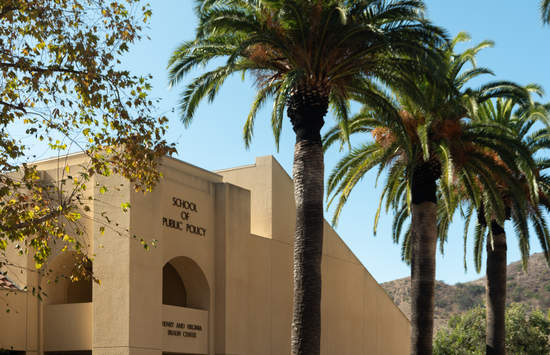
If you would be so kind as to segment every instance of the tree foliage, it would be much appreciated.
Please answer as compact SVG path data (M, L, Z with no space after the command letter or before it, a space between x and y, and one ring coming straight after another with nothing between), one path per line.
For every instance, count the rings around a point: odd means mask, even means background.
M195 39L184 42L173 54L169 62L171 85L177 85L195 67L221 60L221 65L198 76L185 88L181 97L180 106L183 123L190 123L200 102L204 99L214 100L225 80L233 74L250 75L259 87L244 128L244 139L247 147L252 138L255 118L260 108L273 99L272 124L275 138L278 145L285 110L292 95L303 90L327 100L342 125L347 120L350 99L361 98L375 105L385 104L380 96L376 82L404 85L401 74L426 72L426 67L433 63L437 53L426 44L442 43L445 38L443 30L431 25L423 16L424 4L420 1L324 1L294 0L290 1L224 0L196 0L197 14L200 20ZM429 63L421 66L419 59Z
M496 162L498 156L510 170L515 170L515 155L527 156L528 165L534 165L527 151L512 134L497 126L480 125L470 119L480 104L494 96L526 96L522 89L512 82L498 81L474 89L467 87L470 80L482 74L491 74L490 70L476 66L475 57L478 51L492 44L488 40L459 54L454 49L456 44L469 39L467 34L461 33L451 42L438 47L442 53L441 60L431 76L410 75L411 86L393 88L395 109L382 111L364 102L365 108L350 122L350 133L371 132L372 140L354 150L339 161L328 179L329 204L338 198L335 217L337 217L352 190L367 172L376 167L379 176L387 171L387 179L383 188L375 221L375 230L384 201L386 210L394 209L393 238L397 243L404 234L402 254L404 259L413 260L411 273L413 353L431 352L435 266L435 248L439 237L441 249L447 238L448 230L453 214L461 202L453 192L455 183L467 187L464 192L478 203L482 200L500 212L504 209L501 197L496 189L493 172L502 175L502 179L507 179L507 171ZM341 128L335 127L325 138L325 145L338 140L345 141ZM432 205L419 206L424 202L434 202L433 213L419 211ZM409 217L416 213L418 217L412 217L409 226L404 227ZM420 220L424 225L413 225ZM419 333L418 340L413 337Z
M529 311L527 306L515 303L509 306L506 312L506 350L507 354L528 355L550 354L550 316L545 316L541 310ZM453 316L449 321L447 327L439 331L436 335L434 343L434 355L485 354L485 309L480 306L467 312Z
M438 233L441 249L447 238L447 232L455 212L460 206L461 201L455 191L457 185L462 185L465 194L479 205L481 197L499 213L499 219L503 219L504 206L493 176L493 171L506 176L494 157L501 157L510 169L515 169L515 155L520 155L533 165L528 152L510 131L496 125L480 124L471 120L479 108L480 103L499 96L515 97L519 100L528 100L528 94L513 82L502 81L492 82L475 89L467 87L471 79L493 73L488 69L477 66L475 57L482 49L492 46L492 42L485 41L460 53L454 51L456 44L470 40L469 34L461 33L449 44L442 47L443 56L439 81L423 77L411 77L416 86L396 91L395 107L393 111L382 112L365 105L360 112L350 120L349 129L350 134L371 133L372 139L363 145L356 147L338 162L328 180L329 205L337 201L333 222L335 223L352 190L368 171L377 168L379 177L387 171L387 175L375 219L374 232L382 209L395 211L392 234L395 241L404 240L402 253L403 259L408 260L410 251L410 228L407 224L410 213L412 176L416 167L431 162L440 165L442 171L438 185ZM324 142L326 147L344 139L341 127L334 127L325 135Z
M534 169L523 162L521 154L517 154L517 168L515 179L519 182L521 189L517 192L497 175L494 180L498 182L498 188L503 197L509 216L505 216L513 222L514 231L517 236L522 257L523 267L526 268L530 251L530 235L534 232L539 241L547 262L550 263L550 233L548 229L544 209L548 211L550 207L548 199L548 177L544 172L547 160L543 154L548 146L548 139L549 115L547 107L531 99L522 102L512 98L500 98L483 102L473 119L478 122L490 125L499 125L517 137L528 150L531 156L537 160ZM480 271L486 232L489 228L486 220L487 216L494 215L483 203L478 210L478 216L475 228L475 238L474 259L476 270ZM542 96L544 92L538 85L532 84L525 87L526 92ZM469 214L466 222L468 225L473 214ZM466 242L469 230L465 230L464 237ZM540 127L541 122L545 127Z
M141 38L141 31L151 15L150 9L135 0L0 0L0 252L0 266L9 263L4 252L11 241L21 254L31 253L39 269L51 253L52 244L58 241L77 251L82 247L77 237L83 231L75 227L70 234L66 223L76 222L89 210L83 197L91 178L95 175L119 174L129 179L138 190L149 190L159 178L158 159L175 151L162 137L166 129L167 118L155 115L153 102L148 96L150 78L133 75L122 68L121 57L129 51L129 46ZM29 160L36 159L37 150L46 151L46 155L60 157L77 150L84 151L90 162L76 171L61 170L58 181L48 182Z

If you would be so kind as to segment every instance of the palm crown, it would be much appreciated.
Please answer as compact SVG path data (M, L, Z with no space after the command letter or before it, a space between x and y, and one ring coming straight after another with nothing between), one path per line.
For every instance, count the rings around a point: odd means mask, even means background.
M543 213L542 208L550 209L550 202L548 198L548 177L541 172L545 167L546 158L537 161L535 172L531 166L523 161L523 157L518 155L516 163L517 168L514 186L510 186L501 181L499 188L504 198L508 212L506 218L511 218L518 239L524 267L526 267L529 255L529 234L528 222L530 221L548 262L550 263L550 234ZM501 125L512 132L525 146L533 157L541 150L548 146L548 129L549 119L546 107L532 101L526 102L519 102L513 98L499 98L494 102L489 100L481 105L475 118L479 122ZM482 204L478 208L478 218L475 230L475 246L474 253L476 269L480 271L485 232L488 219L491 214L485 211L486 207ZM528 85L525 89L530 93L543 95L542 89L536 85ZM537 129L536 122L544 122L546 127ZM467 216L467 224L472 216L471 209ZM467 237L467 230L465 230L465 241ZM460 188L455 191L460 192Z
M466 88L468 81L482 74L492 74L488 69L476 67L462 70L467 63L475 64L475 55L483 48L491 46L492 42L484 42L459 54L454 54L454 45L470 38L467 34L461 32L445 49L443 79L438 82L427 79L418 79L416 88L398 94L395 104L396 109L384 112L366 107L352 119L348 129L353 133L370 132L375 140L355 149L338 163L328 180L329 203L339 198L333 222L337 220L339 214L353 188L370 169L379 167L379 175L388 167L388 177L379 203L386 199L386 209L393 207L399 212L396 218L401 221L406 221L412 197L411 192L414 171L421 167L424 174L435 174L441 178L439 189L444 202L442 206L450 212L457 202L450 193L456 179L464 179L471 196L475 195L476 187L472 182L474 175L479 176L478 181L493 193L488 203L502 207L502 202L498 197L490 171L501 171L502 167L489 157L497 152L513 167L514 149L518 149L523 155L528 155L527 149L519 147L511 132L497 126L472 122L469 117L478 110L479 103L499 95L516 97L520 100L527 99L523 89L510 82L493 82L476 89ZM343 139L340 127L335 127L325 135L325 147ZM394 230L398 234L402 230L398 222ZM446 235L444 228L439 235Z
M228 0L208 1L197 1L197 9L200 19L196 39L183 43L174 53L169 62L171 84L177 84L194 67L221 58L227 60L222 65L195 78L183 93L180 104L184 122L189 123L199 102L206 97L212 101L226 78L235 73L250 74L255 78L258 90L244 129L245 142L248 146L252 136L254 120L259 109L268 99L273 98L272 124L277 144L281 130L285 106L292 110L292 97L307 101L324 113L329 102L340 119L347 120L349 98L360 97L374 105L381 101L371 83L375 79L398 86L402 80L400 73L426 71L418 63L418 58L433 59L437 54L424 44L439 43L444 39L442 31L421 18L423 4L419 1L351 0L346 1L284 0Z

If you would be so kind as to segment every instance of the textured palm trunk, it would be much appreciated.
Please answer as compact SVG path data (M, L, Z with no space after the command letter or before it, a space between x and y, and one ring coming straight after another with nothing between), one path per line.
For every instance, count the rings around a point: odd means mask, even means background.
M417 169L413 178L412 191L412 220L411 224L412 238L411 281L411 309L412 313L411 336L411 355L432 355L434 301L435 285L435 262L437 234L436 178L440 175L430 169L424 164Z
M491 355L505 355L505 309L506 305L507 265L507 248L506 237L504 229L494 221L491 225L493 236L493 240L491 243L491 238L487 238L486 295L486 319L487 323L486 340L486 354Z
M323 118L326 113L328 100L307 93L302 95L295 94L290 100L288 114L291 119L296 136L293 171L295 201L296 205L296 227L294 245L294 298L291 347L293 355L320 355L321 317L321 265L323 242L323 220L324 166L322 145L320 131L324 123Z

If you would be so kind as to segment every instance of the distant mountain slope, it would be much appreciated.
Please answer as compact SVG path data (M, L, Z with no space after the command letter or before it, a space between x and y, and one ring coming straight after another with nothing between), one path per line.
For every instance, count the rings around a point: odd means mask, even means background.
M550 308L550 269L547 265L542 253L530 255L527 274L522 269L521 262L515 262L508 265L507 272L507 302L520 302L547 312ZM436 281L435 310L435 328L438 329L445 324L452 314L465 311L473 307L484 303L485 295L485 277L477 280L465 283L459 283L455 285L449 285L441 281ZM404 278L381 284L388 294L410 320L411 313L410 304L410 278Z

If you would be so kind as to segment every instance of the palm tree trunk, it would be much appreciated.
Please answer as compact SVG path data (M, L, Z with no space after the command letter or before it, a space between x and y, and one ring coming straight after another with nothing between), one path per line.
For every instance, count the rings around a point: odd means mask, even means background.
M411 355L432 355L433 324L435 281L435 261L437 234L436 178L440 175L426 169L426 164L422 164L414 173L412 187L412 220L411 224L412 238L411 281L411 309L412 313L411 346Z
M294 245L294 296L291 346L293 355L320 355L321 321L321 265L323 242L323 221L324 167L322 144L320 131L324 123L323 119L328 106L328 99L316 96L306 92L293 95L289 101L288 114L291 120L296 136L293 170L294 192L296 207L296 227Z
M491 224L493 239L487 237L486 296L486 317L487 321L486 342L486 354L491 355L505 355L505 318L507 273L507 247L505 231L499 224L493 221Z

